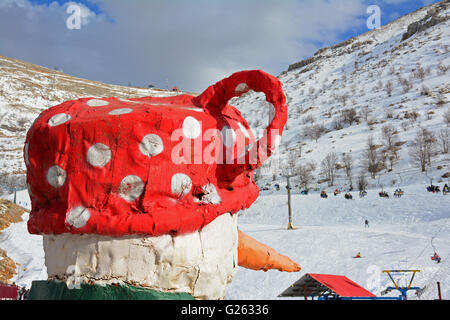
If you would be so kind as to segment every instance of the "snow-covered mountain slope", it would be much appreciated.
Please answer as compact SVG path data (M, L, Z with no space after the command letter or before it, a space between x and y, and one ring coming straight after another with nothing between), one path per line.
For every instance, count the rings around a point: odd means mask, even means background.
M88 97L112 97L125 98L151 96L170 96L178 93L157 89L149 89L111 85L99 82L76 78L59 71L49 69L11 58L0 56L0 176L9 175L13 181L18 179L17 174L23 178L25 171L25 164L23 160L23 149L26 133L36 117L45 109L59 104L65 101ZM1 180L0 184L6 182Z
M312 161L316 163L315 182L319 181L320 163L328 153L335 152L340 159L342 153L351 154L354 162L353 174L357 175L362 171L368 172L361 166L369 135L373 135L375 144L381 146L381 128L386 125L392 125L395 130L398 157L393 165L393 171L381 170L370 183L374 186L381 184L385 186L430 181L411 163L408 149L420 126L438 135L440 130L447 128L444 117L449 115L450 74L448 70L450 63L450 1L444 1L416 11L380 28L330 47L319 50L313 57L291 65L288 70L280 75L288 101L288 121L282 141L281 155L274 162L281 163L292 150L301 150L301 162L306 163ZM233 102L256 131L267 125L268 111L263 93L249 93ZM428 174L434 178L434 182L443 181L442 175L450 171L450 153L443 154L437 145L436 155L432 160L432 165ZM316 142L307 132L315 124L325 128ZM351 124L345 121L343 110L355 110L354 118ZM337 186L343 187L346 182L343 170L338 170ZM259 185L271 182L273 176L269 175ZM327 183L319 184L315 187L326 188ZM409 39L402 40L408 32ZM430 20L437 24L427 24Z

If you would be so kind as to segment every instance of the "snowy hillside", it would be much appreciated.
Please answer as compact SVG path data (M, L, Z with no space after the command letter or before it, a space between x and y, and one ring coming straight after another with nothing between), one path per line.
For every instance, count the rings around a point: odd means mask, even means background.
M384 143L381 136L383 126L392 126L396 153L391 172L389 158L383 160L385 165L369 183L374 187L429 181L426 175L410 162L409 148L419 128L428 129L437 136L441 130L448 130L450 113L449 101L450 85L448 69L450 65L450 3L446 1L419 10L380 28L331 47L319 50L313 57L290 66L289 70L280 75L288 101L288 120L282 140L281 155L273 163L280 165L294 149L302 163L314 162L316 168L312 187L326 188L328 183L316 184L323 178L319 175L321 162L328 153L335 152L340 162L342 153L350 154L354 162L353 172L355 176L362 172L368 173L362 164L369 134L373 136L375 146L381 147ZM256 132L267 125L268 111L263 94L250 93L233 101ZM437 141L435 155L428 173L434 182L445 181L441 176L450 171L450 153L443 154ZM402 40L409 26L423 19L437 21L437 24ZM347 182L343 170L337 170L336 187L344 187ZM272 183L272 175L268 174L260 184ZM314 126L318 129L314 138Z
M59 71L49 69L11 58L0 56L0 174L1 178L0 185L5 188L5 184L15 184L19 187L24 184L25 164L23 160L23 147L27 131L40 112L48 108L59 104L65 101L88 97L116 97L123 98L151 96L165 96L177 94L165 90L128 87L119 86L93 81L76 78Z

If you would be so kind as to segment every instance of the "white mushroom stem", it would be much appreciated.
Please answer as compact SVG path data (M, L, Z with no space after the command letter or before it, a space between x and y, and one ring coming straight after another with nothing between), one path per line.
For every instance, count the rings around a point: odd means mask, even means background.
M55 235L44 235L45 260L49 279L58 279L73 283L95 283L100 284L123 283L166 292L188 292L197 299L224 299L226 286L231 282L234 277L238 262L237 252L238 242L237 215L223 214L201 230L189 234L176 236L166 235L155 237L135 236L111 237L96 235L75 235L71 234Z

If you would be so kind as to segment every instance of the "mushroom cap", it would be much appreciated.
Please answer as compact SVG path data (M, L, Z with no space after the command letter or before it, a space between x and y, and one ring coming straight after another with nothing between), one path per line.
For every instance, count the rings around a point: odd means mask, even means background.
M65 102L42 112L28 131L24 151L24 157L27 168L27 181L32 204L28 228L30 234L96 234L110 236L118 236L134 234L156 236L164 234L183 234L199 230L219 216L228 212L232 214L251 206L260 193L253 179L253 170L255 166L235 165L239 155L246 153L256 141L248 124L237 109L227 104L222 105L220 114L196 102L200 98L189 95L179 95L170 97L149 97L124 100L116 98L85 98ZM235 95L249 90L248 86Z

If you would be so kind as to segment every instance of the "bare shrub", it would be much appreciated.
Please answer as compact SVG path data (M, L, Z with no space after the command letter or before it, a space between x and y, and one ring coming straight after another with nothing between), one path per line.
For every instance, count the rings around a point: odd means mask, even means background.
M431 162L432 158L436 153L436 144L437 140L433 133L424 128L420 128L416 135L415 139L409 149L409 154L411 158L412 163L418 167L421 168L422 172L426 172L426 165L431 166Z
M405 131L407 131L409 127L409 123L406 121L402 121L401 124L402 129Z
M445 154L449 153L449 147L450 133L450 129L448 128L444 128L439 131L437 137L438 142L441 148L442 153Z
M422 95L420 96L431 96L431 92L429 88L424 85L422 85L420 94Z
M390 81L388 81L385 86L384 88L389 98L390 97L392 96L393 86L392 82Z
M365 158L364 162L368 172L370 173L372 178L374 179L376 174L378 171L378 165L379 157L376 145L375 146L374 140L372 135L371 134L368 138L367 144L365 152Z
M350 125L357 121L357 114L354 108L348 108L350 109L346 109L341 112L342 116L342 120Z
M385 110L386 119L392 119L394 116L393 112L391 108L389 108Z
M437 74L441 76L446 74L449 68L448 66L444 65L442 61L437 65Z
M333 119L332 125L335 130L341 130L343 127L343 121L342 116L338 114L339 115L336 115Z
M315 119L313 115L310 114L302 118L302 124L313 124L315 123Z
M365 174L362 171L361 173L358 177L358 182L357 180L358 186L359 191L363 191L367 188L368 184Z
M306 164L302 164L298 165L297 170L297 178L299 183L303 188L308 189L308 186L313 182L315 178L313 174L314 170L315 170L316 166L314 162L310 162Z
M343 103L341 104L345 107L347 103L348 98L349 98L348 94L343 94L341 95L337 95L336 98L338 102Z
M435 99L435 102L436 106L440 107L445 105L447 103L445 99L443 94L439 93L439 95L438 93Z
M413 87L411 81L406 78L401 78L400 76L399 82L403 89L403 93L408 93Z
M337 156L335 152L331 152L322 160L321 165L321 173L328 182L329 187L334 185L334 181L336 174L336 167L338 160Z
M447 126L450 126L450 109L448 109L444 114L443 116L444 122Z
M426 73L425 69L419 64L418 64L416 68L413 71L413 77L422 81L424 80Z
M326 132L324 125L320 124L313 124L315 125L308 126L304 128L303 133L306 136L316 141Z
M346 176L349 182L350 186L350 190L353 190L352 172L353 166L353 160L350 154L348 153L344 153L342 156L343 168L344 166Z
M377 83L376 87L374 87L378 90L382 90L383 88L383 83L380 79Z
M382 127L382 132L381 136L385 147L388 150L392 150L394 147L397 140L396 133L397 135L397 130L391 124L387 124Z
M360 115L366 122L368 121L368 117L371 111L370 110L368 106L363 106L365 107L362 107L360 111Z

